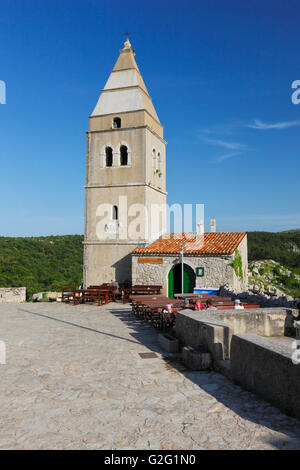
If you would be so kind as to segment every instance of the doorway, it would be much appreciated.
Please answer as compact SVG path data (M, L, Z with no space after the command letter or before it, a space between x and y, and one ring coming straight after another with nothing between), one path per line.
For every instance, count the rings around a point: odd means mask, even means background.
M177 263L179 264L174 265L169 272L168 277L168 297L173 298L176 293L182 293L182 263ZM195 286L195 282L196 276L194 270L188 265L184 263L183 293L192 293Z

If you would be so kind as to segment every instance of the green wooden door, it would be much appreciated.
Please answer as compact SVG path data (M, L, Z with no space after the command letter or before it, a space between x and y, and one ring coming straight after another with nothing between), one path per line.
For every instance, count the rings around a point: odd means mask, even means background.
M173 266L169 272L168 277L168 296L171 298L175 297L174 296L174 268Z
M182 267L181 262L170 269L168 276L168 296L173 298L175 293L182 293ZM184 264L184 274L183 278L184 288L183 293L192 293L195 286L195 279L196 277L193 269L189 265Z
M184 293L193 293L193 290L195 286L195 273L193 269L189 266L185 264L184 265L184 280L183 278L184 286Z

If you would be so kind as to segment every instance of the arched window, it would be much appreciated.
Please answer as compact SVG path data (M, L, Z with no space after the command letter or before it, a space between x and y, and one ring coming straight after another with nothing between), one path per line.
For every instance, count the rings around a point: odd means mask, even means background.
M152 151L152 164L154 171L156 168L156 151L154 148Z
M120 162L121 166L126 166L128 163L128 149L125 145L121 145L120 150Z
M161 168L161 156L159 152L157 155L157 168L160 172Z
M112 219L114 220L118 220L118 207L114 205L112 209Z
M117 117L116 116L113 120L113 127L114 129L119 128L121 128L121 118Z
M111 147L106 147L105 151L106 153L106 167L112 167L113 161L113 151Z

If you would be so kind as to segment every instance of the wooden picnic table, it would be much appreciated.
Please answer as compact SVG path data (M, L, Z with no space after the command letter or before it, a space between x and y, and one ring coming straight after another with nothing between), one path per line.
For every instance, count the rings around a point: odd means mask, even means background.
M98 286L94 285L88 287L89 291L90 289L99 291L105 294L105 297L107 301L106 303L108 303L109 299L111 301L116 301L116 292L118 289L118 287L113 285L107 284L103 284Z
M62 302L68 302L71 300L73 300L74 294L75 289L76 291L76 286L67 286L63 288L62 289Z
M150 302L146 304L138 304L135 314L142 320L153 324L156 328L163 329L171 327L175 324L176 316L175 314L182 309L182 304L173 305L171 313L165 310L165 303L154 302Z
M148 298L137 298L140 296L136 296L138 297L134 299L135 302L140 304L155 303L161 303L164 305L169 304L173 304L182 303L183 305L183 301L180 299L174 299L167 297L163 297L159 298L155 296L154 295L151 299L149 295Z
M161 285L136 285L131 288L131 294L160 294L162 287Z
M154 296L149 295L145 296L134 296L132 303L132 310L133 314L142 320L153 324L157 328L162 329L166 329L170 327L175 325L176 313L182 309L184 305L184 301L181 299L175 299L164 296ZM172 311L170 312L166 310L166 305L172 305Z
M78 305L81 301L81 303L85 303L85 301L92 301L96 300L98 302L98 306L100 306L104 304L107 304L109 299L108 294L107 292L104 292L100 290L94 289L78 289L74 291L74 295L73 299L74 305Z
M133 295L141 295L139 296L146 295L161 295L160 293L162 286L157 285L150 286L149 284L148 286L142 285L136 285L130 288L122 288L122 297L123 303L127 303Z
M142 300L146 301L147 300L155 300L170 299L164 294L150 294L145 295L141 294L142 295L138 295L134 294L136 295L130 295L129 300L133 302ZM174 300L173 298L172 300Z
M201 296L210 296L210 294L206 293L188 293L177 293L173 295L175 296L173 297L178 298L193 298L193 297L197 298Z

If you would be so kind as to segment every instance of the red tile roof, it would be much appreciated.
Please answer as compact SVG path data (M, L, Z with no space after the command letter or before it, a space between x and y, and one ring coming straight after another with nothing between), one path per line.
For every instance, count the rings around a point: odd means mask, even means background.
M183 246L185 254L196 255L226 255L233 254L246 235L246 232L208 232L201 236L194 233L168 233L164 235L151 244L146 247L139 247L132 251L133 254L179 254L181 246Z

